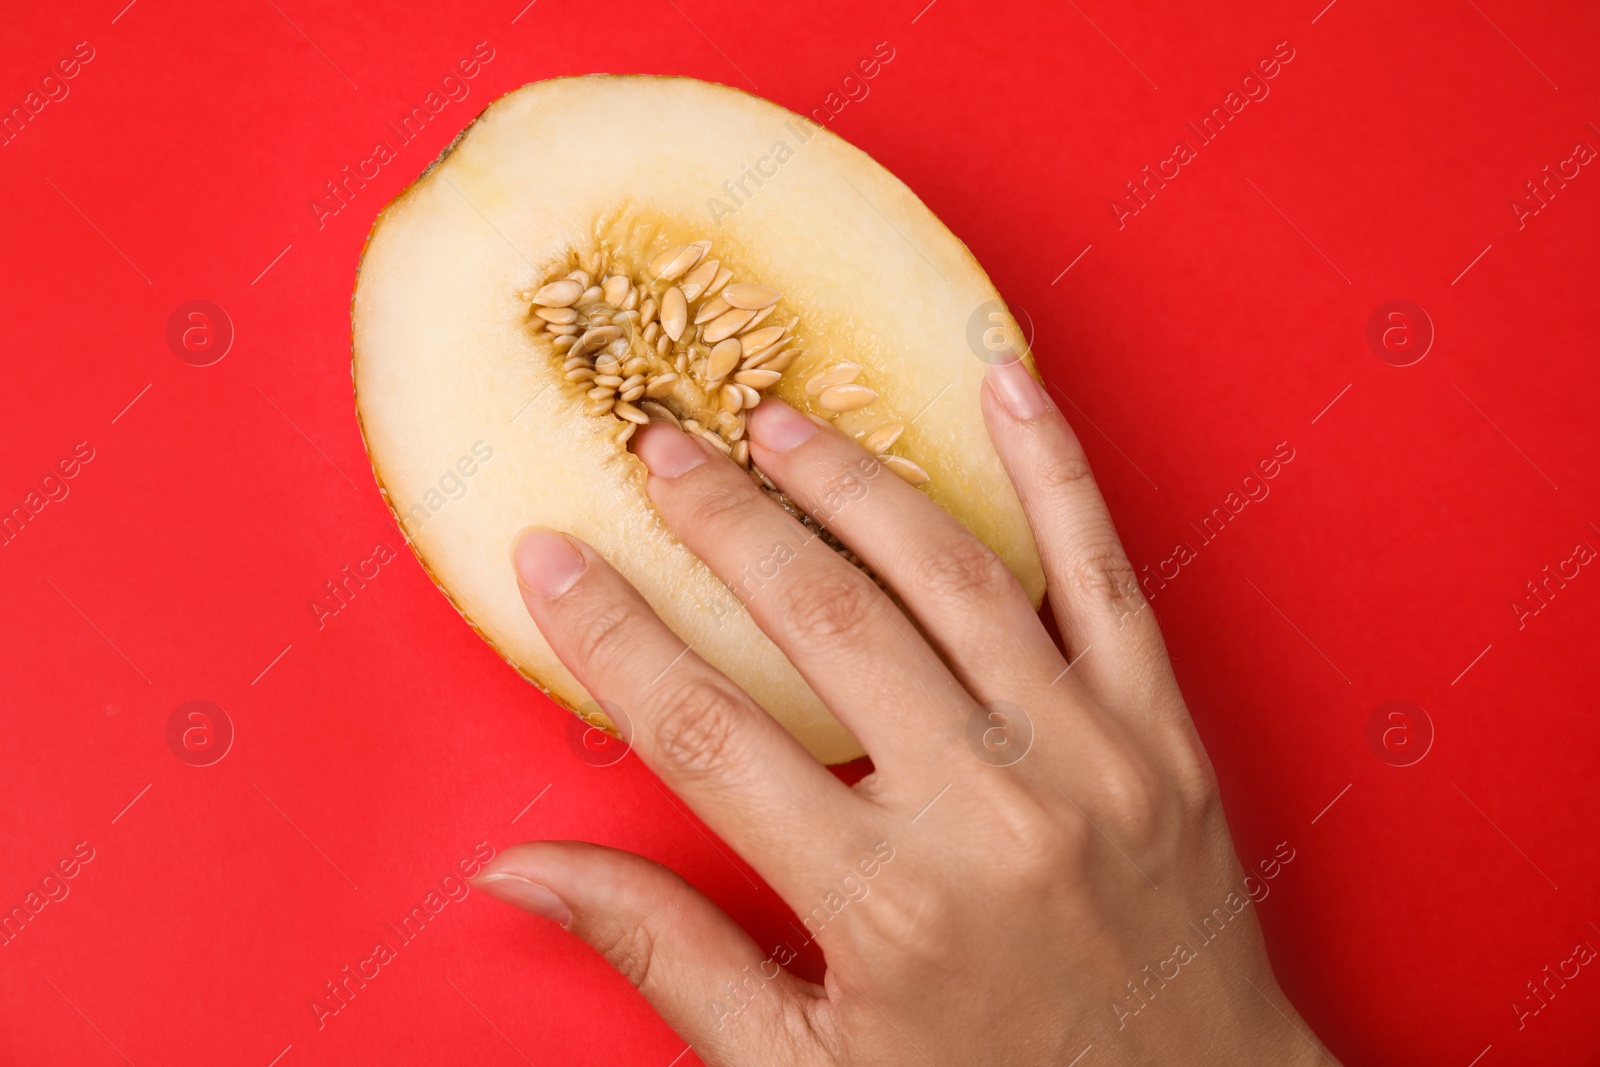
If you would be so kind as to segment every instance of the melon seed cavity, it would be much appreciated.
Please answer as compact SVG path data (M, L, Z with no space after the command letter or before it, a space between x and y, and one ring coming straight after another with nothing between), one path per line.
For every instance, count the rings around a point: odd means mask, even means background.
M712 242L705 239L631 257L623 246L650 248L653 232L635 230L584 255L576 252L541 285L521 295L529 306L529 326L551 346L551 360L560 360L571 397L588 416L622 422L616 441L623 445L641 425L664 421L702 437L748 472L787 509L836 549L849 556L843 545L810 519L752 464L746 432L748 414L799 358L798 317L780 313L781 292L740 278L713 256ZM841 361L812 374L803 389L826 416L865 409L879 399L877 391L858 381L862 367ZM897 475L914 486L929 481L929 474L911 459L887 453L905 428L892 422L870 432L862 442Z

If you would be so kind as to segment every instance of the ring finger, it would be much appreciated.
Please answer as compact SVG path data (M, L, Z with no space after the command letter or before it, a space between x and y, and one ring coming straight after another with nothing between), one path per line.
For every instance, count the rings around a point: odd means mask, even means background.
M823 429L780 400L768 398L750 414L750 434L763 470L806 510L857 552L899 596L970 691L983 700L1018 697L1059 677L1066 664L1044 628L1024 590L1000 558L929 497L890 472L887 466L840 432Z

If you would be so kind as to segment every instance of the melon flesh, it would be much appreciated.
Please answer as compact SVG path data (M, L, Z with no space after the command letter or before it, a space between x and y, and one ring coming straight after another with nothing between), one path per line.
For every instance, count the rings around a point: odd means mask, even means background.
M801 352L770 392L807 411L827 414L803 388L808 377L843 360L859 364L879 400L835 417L837 427L862 438L886 424L907 425L893 449L931 475L920 488L998 552L1037 604L1045 586L1031 531L983 427L978 398L985 365L968 337L978 309L1017 338L1016 326L971 254L905 185L859 150L807 120L741 91L684 78L597 75L534 83L495 101L429 171L381 213L364 252L353 304L353 373L360 423L379 485L422 564L465 617L511 664L567 708L604 722L589 694L555 657L524 609L508 556L517 533L534 523L564 530L591 544L634 584L670 627L779 719L818 759L837 764L862 752L730 592L672 533L645 496L645 468L619 440L626 422L583 414L581 387L564 379L562 357L530 322L528 295L597 251L635 265L641 278L661 251L703 239L740 280L778 290Z

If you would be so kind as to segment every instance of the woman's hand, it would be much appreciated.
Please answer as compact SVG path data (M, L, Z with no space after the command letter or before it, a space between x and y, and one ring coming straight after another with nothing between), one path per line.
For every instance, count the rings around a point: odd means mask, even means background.
M1157 628L1073 432L1025 367L1015 362L990 368L982 402L991 435L1025 506L1041 552L1063 649L1057 647L1007 568L957 522L842 435L769 398L751 416L752 459L794 500L811 511L846 479L865 479L870 490L830 516L830 528L897 594L903 609L828 546L813 539L746 606L873 758L876 772L850 788L810 757L758 704L682 644L626 581L590 548L556 531L530 530L515 548L526 607L557 654L591 693L630 710L633 748L799 915L827 958L821 987L794 977L701 894L659 864L578 841L530 843L506 849L475 882L483 891L567 927L619 968L708 1065L937 1064L1267 1064L1332 1063L1274 981L1250 900L1294 853L1286 844L1245 871L1235 857L1211 769L1178 690ZM652 499L682 540L729 584L774 542L794 543L795 521L722 456L671 426L652 425L635 437Z

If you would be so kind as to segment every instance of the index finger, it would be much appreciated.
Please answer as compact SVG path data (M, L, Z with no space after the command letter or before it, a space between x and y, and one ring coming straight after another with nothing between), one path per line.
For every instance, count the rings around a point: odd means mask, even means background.
M553 650L590 694L624 708L629 724L618 724L644 760L699 816L762 873L785 898L811 891L806 871L844 851L862 802L741 689L691 650L667 627L633 587L589 546L555 530L533 529L522 535L513 554L525 605Z

